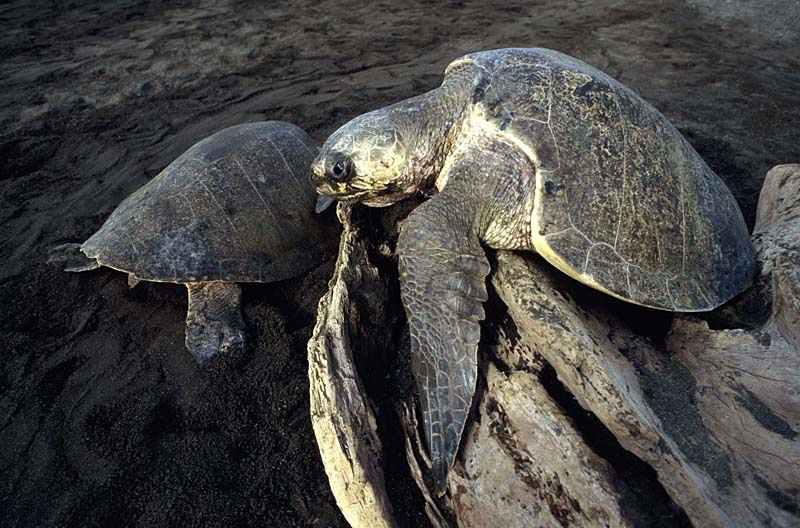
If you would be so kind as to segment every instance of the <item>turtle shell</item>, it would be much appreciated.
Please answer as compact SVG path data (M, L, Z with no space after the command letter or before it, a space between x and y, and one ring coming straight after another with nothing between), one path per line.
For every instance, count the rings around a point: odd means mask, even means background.
M81 246L82 251L100 264L130 273L139 279L168 282L223 281L249 282L270 282L292 277L316 264L337 244L339 225L331 216L314 214L316 195L309 178L309 168L319 148L304 131L288 123L271 121L239 125L218 132L194 145L149 182L124 200L100 229Z
M728 188L664 116L624 85L579 60L554 51L542 49L507 49L470 54L450 64L445 77L463 74L465 66L476 72L472 97L472 115L488 121L490 131L522 148L534 162L536 173L531 228L533 247L549 262L580 281L625 300L655 308L679 311L711 310L751 284L755 266L755 253L740 210Z

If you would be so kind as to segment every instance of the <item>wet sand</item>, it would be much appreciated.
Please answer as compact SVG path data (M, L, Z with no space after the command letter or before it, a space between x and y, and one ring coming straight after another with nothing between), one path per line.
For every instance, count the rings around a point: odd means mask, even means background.
M129 290L125 275L107 269L69 275L45 263L49 246L88 238L123 198L141 186L196 141L232 124L272 119L294 122L320 141L350 117L437 86L447 62L469 51L514 46L553 48L581 58L629 85L670 119L733 190L751 227L763 175L774 164L800 161L800 40L797 1L734 4L722 0L561 2L447 2L434 9L421 2L298 1L288 4L253 2L16 2L0 7L0 125L0 468L0 526L345 526L328 489L309 423L305 346L333 264L328 262L303 277L275 284L244 286L244 314L251 344L244 355L222 359L201 371L183 347L186 289L176 285L145 283Z

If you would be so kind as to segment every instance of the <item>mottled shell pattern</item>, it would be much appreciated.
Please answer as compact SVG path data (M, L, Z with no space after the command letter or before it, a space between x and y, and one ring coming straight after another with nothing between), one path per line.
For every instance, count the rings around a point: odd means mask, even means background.
M470 54L449 64L444 80L465 66L478 67L470 111L495 134L514 143L526 153L535 164L535 188L529 211L531 243L534 249L553 265L582 282L620 298L646 306L677 311L701 311L717 307L751 283L756 256L739 208L728 188L665 117L628 88L593 67L561 53L543 49L506 49Z
M144 186L126 198L97 232L82 245L82 251L102 265L130 273L138 279L178 283L208 281L268 282L289 278L319 263L338 237L338 225L327 216L314 214L316 195L308 176L309 167L318 151L317 144L301 129L289 123L270 121L235 126L218 132L193 146Z

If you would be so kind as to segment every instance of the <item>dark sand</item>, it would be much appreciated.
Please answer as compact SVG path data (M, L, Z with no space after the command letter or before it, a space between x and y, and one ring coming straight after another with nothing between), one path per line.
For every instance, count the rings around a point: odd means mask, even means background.
M721 0L564 2L452 1L432 9L417 1L385 2L300 0L296 2L77 2L18 2L0 6L0 179L0 526L343 526L319 460L308 415L305 345L333 263L327 263L306 276L278 284L245 286L243 304L252 344L244 356L219 360L207 371L199 370L183 347L186 290L176 285L144 283L129 291L124 274L106 270L70 275L44 263L48 246L87 239L124 197L138 188L193 143L219 129L242 122L275 119L294 122L320 141L350 117L436 86L447 63L464 52L507 46L551 47L586 60L632 87L669 117L732 188L752 226L758 191L766 170L777 163L800 161L800 66L797 0L735 3Z

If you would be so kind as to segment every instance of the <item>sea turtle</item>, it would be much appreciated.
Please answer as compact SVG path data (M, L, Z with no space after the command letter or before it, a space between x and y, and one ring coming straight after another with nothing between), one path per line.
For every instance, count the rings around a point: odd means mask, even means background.
M401 298L408 318L413 368L418 388L437 495L443 493L470 407L476 379L476 354L487 291L484 280L491 268L482 247L535 251L566 275L617 298L652 308L686 312L710 310L730 299L751 283L756 258L742 214L729 190L663 115L618 81L573 57L547 49L505 49L468 54L449 64L439 89L354 118L326 139L310 175L323 205L332 198L383 207L414 193L434 195L406 217L398 241Z
M53 249L57 261L71 261L67 271L86 271L106 266L129 274L129 284L133 285L140 280L186 284L189 296L185 345L201 365L219 351L244 345L244 324L240 311L241 290L237 282L271 282L293 277L320 262L326 252L332 252L338 239L339 225L331 218L314 214L315 193L307 176L311 163L319 149L312 139L300 128L285 122L269 121L235 126L220 131L194 145L145 185L125 199L97 232L82 244L66 244Z

